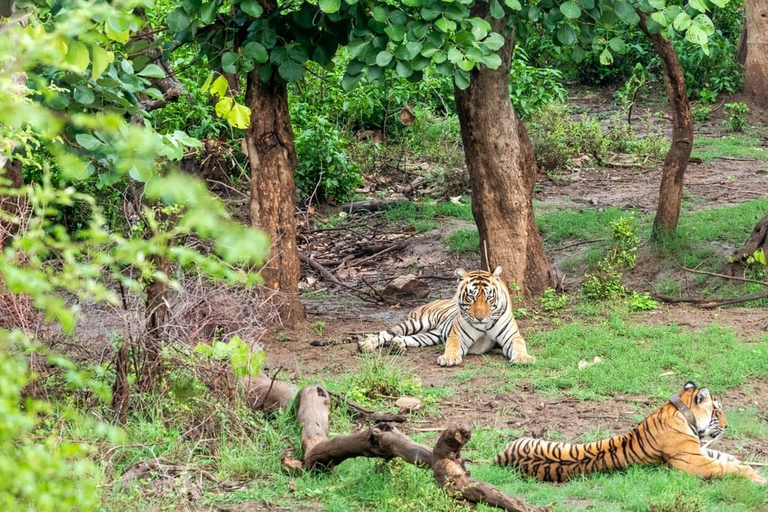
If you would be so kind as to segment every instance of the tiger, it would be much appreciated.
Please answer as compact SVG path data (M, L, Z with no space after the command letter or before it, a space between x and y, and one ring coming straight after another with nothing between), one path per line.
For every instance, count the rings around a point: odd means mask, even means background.
M492 272L477 270L468 272L459 267L454 273L458 280L457 290L453 298L437 300L414 309L403 322L385 331L364 336L358 343L359 351L370 351L385 345L393 345L401 349L445 343L444 353L436 360L441 367L460 365L466 353L482 354L499 345L507 358L514 363L535 362L535 357L528 354L525 340L521 334L513 315L510 293L505 283L500 278L503 268L499 266Z
M709 444L719 438L727 427L727 421L719 401L712 396L707 388L700 389L690 381L685 384L682 392L671 397L669 402L655 410L629 433L591 443L574 444L523 437L510 443L494 457L494 464L517 467L523 473L544 481L562 482L576 475L602 471L619 470L634 464L666 463L676 469L705 478L717 477L729 473L740 474L759 484L766 484L766 478L751 467L743 464L734 456L707 448Z

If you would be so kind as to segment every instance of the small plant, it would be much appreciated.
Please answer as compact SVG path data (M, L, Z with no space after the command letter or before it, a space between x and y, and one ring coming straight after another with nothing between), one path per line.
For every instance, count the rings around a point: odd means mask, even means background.
M317 321L313 323L312 322L311 327L312 331L318 336L321 336L327 324L323 321Z
M706 121L710 119L711 109L710 107L705 106L696 106L692 108L692 116L694 121L701 122Z
M703 88L699 93L699 102L706 104L711 104L715 103L717 99L718 93L707 88Z
M658 302L651 298L648 293L640 293L633 291L629 297L628 296L629 307L631 311L647 311L655 309L658 307Z
M631 269L635 267L636 261L636 254L639 242L636 233L636 228L633 222L633 216L620 218L610 223L613 233L613 239L611 251L608 257L613 264Z
M586 278L582 290L583 296L590 300L608 300L627 294L626 287L621 283L622 269L630 269L635 267L638 242L633 216L620 218L610 224L613 232L611 248L599 264L597 272L584 274Z
M752 256L747 259L747 264L749 265L757 263L764 266L768 265L765 252L764 252L763 248L760 248L754 252Z
M586 299L599 301L612 299L622 295L626 292L626 288L621 283L622 273L615 268L610 262L603 261L600 264L597 272L585 274L586 281L584 283L582 289L582 294Z
M724 106L724 110L726 114L730 114L730 117L724 123L728 130L737 133L743 132L748 125L749 108L743 103L740 102L736 103L726 103Z
M248 345L237 336L233 336L228 342L215 341L211 344L199 343L194 347L193 351L199 354L214 361L229 363L235 376L241 377L258 375L262 366L266 361L266 356L263 350L252 351Z
M558 294L556 290L552 288L547 288L544 292L540 300L546 312L553 312L563 308L567 302L567 295L563 294Z

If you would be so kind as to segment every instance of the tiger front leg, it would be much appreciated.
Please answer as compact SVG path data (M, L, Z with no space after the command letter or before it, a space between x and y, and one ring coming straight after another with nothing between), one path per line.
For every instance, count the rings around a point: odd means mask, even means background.
M519 333L515 333L511 339L504 342L500 342L503 352L510 361L512 363L531 363L535 362L535 356L530 355L527 351L527 347L524 338Z
M456 326L454 326L448 336L446 341L444 354L438 358L438 364L443 367L448 366L454 366L459 365L462 361L462 350L458 332Z
M763 485L767 482L764 476L751 467L739 463L725 462L718 460L713 460L707 456L683 451L667 459L668 463L675 468L694 475L700 476L704 478L711 478L721 476L725 474L734 473L740 474L759 484Z

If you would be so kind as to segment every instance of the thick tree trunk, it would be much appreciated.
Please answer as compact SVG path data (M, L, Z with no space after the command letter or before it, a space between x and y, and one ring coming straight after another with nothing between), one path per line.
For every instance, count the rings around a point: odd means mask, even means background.
M746 19L746 50L744 90L751 98L755 104L763 108L768 108L768 2L764 0L744 0Z
M675 234L680 214L684 176L693 146L693 123L690 105L687 95L684 73L671 42L659 33L653 34L648 31L646 20L648 15L638 9L637 11L640 17L640 27L650 40L655 50L660 57L663 65L666 88L672 112L672 143L663 165L658 207L653 227L652 239L658 240L663 234Z
M534 217L532 199L537 171L532 145L522 124L515 114L508 90L514 34L509 34L499 54L502 59L502 65L496 70L483 67L472 71L470 85L466 90L454 89L463 142L472 190L472 212L479 231L482 267L491 270L498 265L503 266L505 282L516 282L526 296L538 295L551 285L550 269ZM477 1L471 15L488 18L489 3ZM504 20L497 20L493 30L503 31Z
M251 224L265 231L270 236L271 244L269 259L261 271L266 286L276 292L275 299L280 311L282 320L289 326L297 326L305 320L305 312L299 299L298 284L300 276L300 264L296 239L296 224L294 215L295 193L294 171L296 167L296 156L288 107L286 84L276 74L266 83L261 82L258 69L249 73L247 81L246 104L252 110L251 123L245 134L245 144L251 168L250 199Z

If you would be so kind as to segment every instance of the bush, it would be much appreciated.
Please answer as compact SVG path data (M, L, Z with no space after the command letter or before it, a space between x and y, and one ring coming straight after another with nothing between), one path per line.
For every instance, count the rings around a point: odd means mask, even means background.
M748 117L749 113L749 108L743 103L739 102L737 103L726 103L724 106L724 112L731 115L724 123L729 131L738 133L743 132L748 125L749 119Z
M515 47L512 65L511 77L509 85L510 97L516 113L521 117L525 117L533 112L537 111L554 101L563 102L567 95L567 91L562 84L562 74L557 69L541 68L529 65L527 53L519 46Z
M302 123L304 127L298 131L294 141L298 162L295 173L296 185L304 198L314 198L321 203L330 200L342 202L350 198L358 186L362 184L362 178L359 172L359 166L348 157L347 152L348 142L340 130L323 116L312 116ZM298 105L293 114L299 118L302 114L304 105Z

